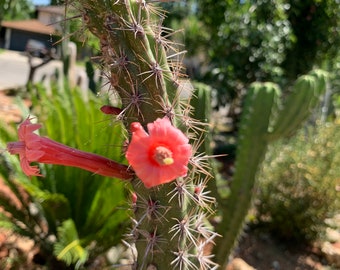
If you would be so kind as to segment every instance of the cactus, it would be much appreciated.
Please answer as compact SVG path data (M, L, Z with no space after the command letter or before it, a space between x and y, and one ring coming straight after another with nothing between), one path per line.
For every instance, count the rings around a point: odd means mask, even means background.
M325 79L326 75L323 71L319 70L315 70L309 74L301 76L296 80L293 91L288 97L284 108L283 108L270 133L270 138L275 139L284 136L288 136L298 128L302 121L306 120L310 114L311 110L317 103L322 92L325 91Z
M168 30L161 27L161 22L163 18L162 11L157 7L144 1L136 1L77 0L79 8L83 15L83 20L86 26L100 41L102 56L102 61L112 88L119 96L121 103L121 111L117 117L125 126L128 131L131 125L131 131L142 136L146 136L141 127L145 129L154 127L152 123L159 118L167 117L174 126L178 126L188 137L192 143L193 152L190 161L190 172L185 176L178 178L173 182L153 187L144 186L136 176L132 181L132 227L124 242L129 246L135 245L137 252L136 260L132 263L134 269L212 269L216 266L203 251L206 245L212 242L216 235L209 228L206 221L210 206L215 201L207 195L205 188L210 177L208 165L205 156L198 152L203 136L198 135L204 126L192 118L190 105L180 100L181 84L181 64L176 60L181 53L176 50L175 44L165 39L164 34L169 35ZM129 147L133 145L133 136ZM129 148L126 156L129 160Z
M167 95L168 92L176 93L179 82L177 77L175 77L168 64L164 46L165 46L162 36L162 28L158 29L158 22L153 21L154 14L149 14L153 11L156 12L150 4L147 4L142 1L104 1L82 0L78 2L83 6L84 21L91 32L99 36L103 60L109 70L109 77L111 85L116 89L120 96L124 109L124 119L126 126L135 121L140 122L144 126L158 118L164 116L164 106L170 104L163 104L171 101Z
M211 147L210 145L212 141L211 134L209 131L209 121L211 113L211 89L209 86L202 83L195 82L193 83L194 91L190 99L190 103L191 107L195 109L193 112L193 118L196 119L205 124L200 135L198 137L202 136L203 141L198 150L199 153L205 153L210 155Z
M235 171L230 188L231 192L227 200L219 202L222 214L222 219L217 228L217 232L223 236L217 240L215 249L216 259L219 264L226 266L228 257L241 231L244 220L250 206L256 184L256 174L261 163L265 155L268 144L272 141L292 134L310 114L312 109L317 103L321 94L325 91L325 85L326 75L323 71L317 70L307 75L302 76L298 78L293 87L292 92L288 97L283 107L279 106L281 91L279 87L272 83L260 83L256 82L251 85L247 94L240 124L240 129L238 137Z
M193 82L194 91L190 99L190 104L194 109L193 114L193 118L198 120L205 124L204 125L203 129L199 130L197 136L201 142L197 150L198 153L205 154L212 157L212 141L213 143L212 133L209 125L211 116L212 108L211 103L212 88L205 84L197 82ZM207 162L209 162L210 169L209 173L213 176L214 181L207 181L207 190L209 190L211 196L215 198L216 200L219 199L220 195L216 184L217 180L221 178L218 172L217 163L214 159L208 159ZM202 172L201 177L205 176ZM226 155L222 154L221 156Z

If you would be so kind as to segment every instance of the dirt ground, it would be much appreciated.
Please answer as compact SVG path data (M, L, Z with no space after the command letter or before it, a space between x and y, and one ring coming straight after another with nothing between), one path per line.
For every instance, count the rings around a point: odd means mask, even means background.
M258 270L320 270L333 269L331 268L327 268L327 263L321 254L320 249L316 247L300 246L290 243L280 242L268 234L263 233L247 232L241 239L239 247L235 250L235 256L243 259L248 264Z
M254 269L261 270L336 270L328 266L320 254L318 248L289 246L287 243L279 243L267 235L260 235L247 232L241 240L239 246L235 252L235 258L241 258ZM34 246L31 240L23 238L4 230L0 230L0 269L7 270L47 270L46 268L33 262L34 255L39 251ZM234 270L247 270L250 268L230 268Z

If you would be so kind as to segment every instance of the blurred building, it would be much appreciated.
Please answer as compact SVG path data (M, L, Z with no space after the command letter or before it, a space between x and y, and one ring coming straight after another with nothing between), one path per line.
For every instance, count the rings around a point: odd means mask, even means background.
M57 47L55 43L59 40L62 32L62 24L65 11L63 6L42 6L36 8L36 19L16 21L2 21L0 35L0 47L5 49L19 51L27 51L25 50L40 52L43 54Z

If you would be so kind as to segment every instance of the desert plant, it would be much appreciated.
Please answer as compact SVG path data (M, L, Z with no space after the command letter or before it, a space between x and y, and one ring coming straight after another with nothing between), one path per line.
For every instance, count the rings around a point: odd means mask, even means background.
M307 119L313 109L318 102L320 96L325 90L327 74L324 71L316 70L307 75L299 77L292 88L289 97L288 95L282 105L281 90L278 85L271 83L253 83L249 89L244 103L238 138L236 157L235 171L230 186L230 196L225 200L219 201L222 220L217 227L217 232L224 237L217 240L215 250L218 262L227 263L226 254L229 254L235 244L252 201L253 196L257 183L257 175L260 165L264 158L269 143L280 138L289 136L296 131L303 121Z
M120 241L121 236L125 231L123 224L127 222L126 199L123 183L116 180L82 171L76 168L46 165L40 167L45 177L41 178L32 177L30 181L21 171L19 159L15 156L2 155L1 175L12 190L21 203L21 208L15 208L8 199L5 194L1 194L1 200L6 212L12 215L2 215L2 226L8 226L16 231L33 239L40 248L44 257L60 260L69 265L78 263L78 265L91 262L95 257L103 253ZM112 122L112 118L103 115L99 109L104 99L99 99L89 92L87 101L78 89L69 89L61 90L53 87L53 99L43 87L37 86L39 99L33 99L34 112L44 124L45 129L40 131L45 135L56 138L60 141L92 152L105 154L118 160L122 160L120 144L121 146L123 137L116 134L121 134L121 124ZM16 136L13 132L13 128L2 125L1 132L1 144L3 148L6 141L16 141ZM24 190L25 192L26 196L21 195ZM110 127L108 132L108 122ZM31 211L33 206L35 211Z
M288 140L281 140L271 146L264 161L263 168L259 176L259 182L257 200L257 205L259 220L265 223L267 228L271 229L278 236L303 241L314 241L322 238L327 227L326 219L331 218L337 213L340 207L339 191L336 190L340 183L340 167L339 142L337 138L340 136L340 126L336 123L324 123L302 129L297 135Z

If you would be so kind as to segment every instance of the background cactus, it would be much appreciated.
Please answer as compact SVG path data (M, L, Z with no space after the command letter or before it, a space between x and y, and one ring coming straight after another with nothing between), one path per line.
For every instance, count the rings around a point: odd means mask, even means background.
M211 135L209 128L210 117L212 112L211 103L211 96L212 88L207 85L202 83L194 82L193 84L194 90L190 98L190 104L194 110L193 111L193 118L198 120L203 123L206 123L202 130L201 136L203 136L203 141L198 150L199 153L205 153L211 155L211 145L212 140Z
M296 81L292 92L287 99L284 107L278 116L278 118L270 131L270 138L275 139L283 136L287 136L294 132L301 125L302 121L306 120L310 115L312 108L318 104L319 98L326 89L326 75L323 71L319 70L315 70L309 74L299 77Z
M259 166L265 155L267 147L270 141L284 137L292 134L311 113L321 95L325 91L326 73L320 70L316 70L307 75L299 77L292 88L292 92L287 98L283 106L279 105L281 93L280 87L272 83L253 83L248 91L244 105L238 138L235 171L230 187L231 192L226 201L218 202L224 206L220 208L222 215L222 219L217 228L217 232L222 235L222 238L218 238L215 248L217 262L221 265L226 265L230 253L241 231L244 220L250 207L256 185L256 176Z

